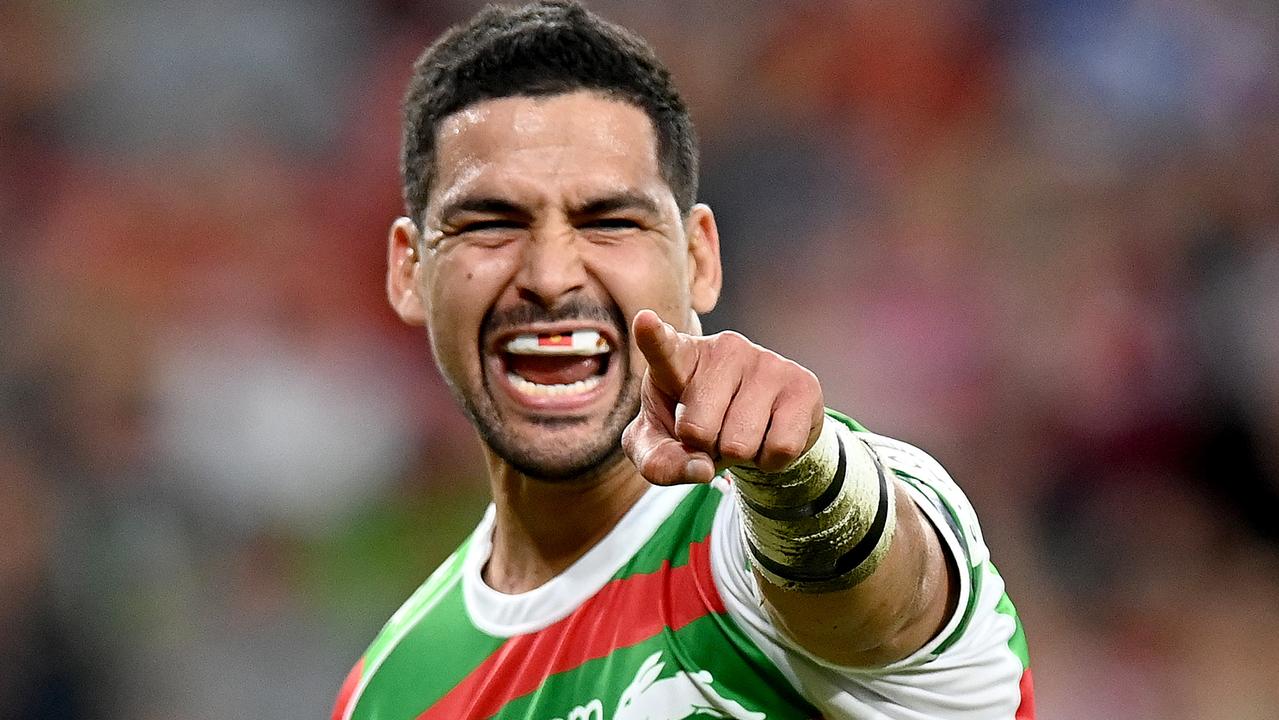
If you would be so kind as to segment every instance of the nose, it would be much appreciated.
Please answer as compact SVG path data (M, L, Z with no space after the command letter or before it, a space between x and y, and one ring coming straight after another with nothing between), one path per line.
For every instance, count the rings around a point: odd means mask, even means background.
M535 229L529 241L524 244L522 263L515 280L520 298L548 308L553 307L566 297L583 289L587 282L587 274L574 229L566 224Z

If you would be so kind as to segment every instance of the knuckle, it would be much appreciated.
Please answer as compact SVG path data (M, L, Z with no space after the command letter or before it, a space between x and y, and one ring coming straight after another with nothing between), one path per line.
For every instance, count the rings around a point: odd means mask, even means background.
M787 371L788 377L788 384L795 390L805 394L821 396L821 384L815 373L803 366L787 359L788 366Z
M800 372L801 381L806 388L820 393L821 386L820 381L814 372L805 367L797 365Z
M798 439L786 438L770 443L768 450L770 454L782 460L783 464L789 462L797 458L802 454L804 447L804 440Z
M745 336L735 331L728 330L717 334L716 339L716 345L719 349L731 352L739 352L753 345Z
M756 449L747 442L739 439L734 439L721 442L719 448L721 458L736 460L745 460L754 457Z
M707 426L687 419L688 418L681 418L676 429L681 440L705 444L713 442L716 438L716 432Z
M770 350L763 350L758 361L758 367L783 385L789 385L795 382L798 375L798 370L803 369L798 364Z

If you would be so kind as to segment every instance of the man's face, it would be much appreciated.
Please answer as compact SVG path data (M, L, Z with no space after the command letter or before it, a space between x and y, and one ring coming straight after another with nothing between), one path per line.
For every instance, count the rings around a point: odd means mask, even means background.
M650 308L680 329L696 330L696 313L711 309L719 289L718 243L709 210L700 205L684 220L659 169L653 125L642 109L593 92L576 92L540 98L514 97L480 102L445 119L438 128L435 175L421 230L422 257L415 263L407 250L413 229L401 220L392 231L390 289L393 303L406 320L426 322L434 354L444 376L490 449L517 469L535 477L560 479L587 475L620 458L620 434L637 412L643 359L629 341L629 321L641 309Z

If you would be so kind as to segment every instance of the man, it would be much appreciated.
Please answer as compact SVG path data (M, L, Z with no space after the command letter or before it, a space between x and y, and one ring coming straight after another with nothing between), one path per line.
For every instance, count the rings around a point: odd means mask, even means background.
M719 241L711 209L696 203L696 148L689 117L665 70L642 40L569 2L545 2L516 9L489 8L442 36L418 61L407 97L403 168L408 213L390 232L388 291L394 310L409 324L425 326L440 370L483 441L494 501L476 531L394 616L350 674L339 696L334 718L529 718L569 720L712 718L1025 718L1033 715L1023 635L965 498L931 457L823 408L821 385L808 370L731 332L702 337L698 316L714 307L720 288Z

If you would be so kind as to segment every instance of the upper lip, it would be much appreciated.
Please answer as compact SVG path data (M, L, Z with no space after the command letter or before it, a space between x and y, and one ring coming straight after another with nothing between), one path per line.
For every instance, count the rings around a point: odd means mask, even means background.
M575 330L594 330L607 340L611 349L616 349L621 345L617 329L608 324L590 320L570 320L542 323L537 323L507 328L493 334L488 344L490 352L499 353L505 351L506 344L512 339L518 336L528 334L568 334Z

